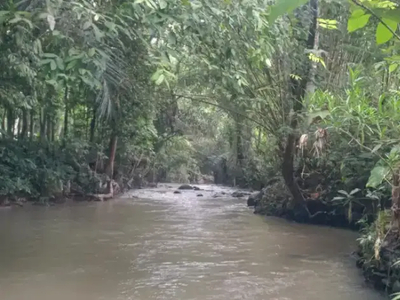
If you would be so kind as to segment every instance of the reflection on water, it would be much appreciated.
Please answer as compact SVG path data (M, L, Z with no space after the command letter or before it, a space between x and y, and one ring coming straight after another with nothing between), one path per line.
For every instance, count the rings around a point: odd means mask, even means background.
M195 191L184 191L180 194L173 194L174 188L161 188L156 190L142 190L134 192L140 199L127 196L118 200L101 203L78 203L47 208L33 207L0 211L0 299L9 300L146 300L150 299L197 300L265 299L322 300L372 300L385 298L372 290L366 288L350 254L354 249L356 233L329 228L293 224L273 218L265 219L254 215L245 206L244 199L212 198L212 191L200 191L205 197L196 197ZM209 186L205 189L219 191L218 187Z

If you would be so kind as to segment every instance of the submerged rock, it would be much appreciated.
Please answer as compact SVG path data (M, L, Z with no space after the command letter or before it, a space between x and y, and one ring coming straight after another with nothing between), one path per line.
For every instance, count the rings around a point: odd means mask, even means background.
M191 185L185 184L183 185L182 185L177 189L182 190L193 190L194 189Z
M176 194L181 194L181 192L177 190L172 193Z
M198 191L202 189L196 186L191 187L194 188L192 189Z
M238 191L234 191L236 192L233 192L231 196L236 198L240 198L245 196L245 193Z
M197 197L203 197L203 194L198 194Z

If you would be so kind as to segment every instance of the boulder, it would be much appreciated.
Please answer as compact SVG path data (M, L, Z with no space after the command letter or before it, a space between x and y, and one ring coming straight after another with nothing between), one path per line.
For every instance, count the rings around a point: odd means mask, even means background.
M182 190L193 190L194 188L192 186L187 184L184 184L182 185L177 189Z
M266 188L268 187L264 188L259 192L254 193L249 196L247 201L247 205L250 207L254 207L256 208L259 203L267 192L268 188Z
M257 201L257 197L259 193L255 193L251 195L250 195L247 200L247 206L249 207L253 207L255 206Z
M177 190L173 192L175 193L173 194L181 194L181 192Z
M239 191L235 191L231 196L236 198L240 198L245 196L245 193Z
M191 187L194 188L192 189L198 191L202 189L196 186Z

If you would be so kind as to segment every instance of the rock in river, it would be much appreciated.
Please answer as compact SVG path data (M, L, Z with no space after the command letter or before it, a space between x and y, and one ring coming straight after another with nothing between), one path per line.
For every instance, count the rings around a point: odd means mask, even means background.
M183 185L182 185L177 189L182 190L193 190L193 187L191 185L185 184Z
M255 193L251 195L250 195L247 201L247 206L249 207L253 207L255 206L257 201L257 197L259 193Z
M236 190L233 194L232 192L232 197L238 198L243 197L246 195L245 193L237 191Z
M177 190L173 192L175 193L173 194L181 194L181 192Z

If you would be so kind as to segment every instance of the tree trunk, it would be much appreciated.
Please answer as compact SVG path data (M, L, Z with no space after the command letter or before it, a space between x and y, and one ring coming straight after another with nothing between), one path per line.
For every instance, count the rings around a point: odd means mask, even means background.
M92 119L90 123L90 133L89 142L92 143L94 142L95 129L96 123L96 111L94 107L93 109L93 114Z
M236 162L235 167L234 186L235 186L240 183L240 179L242 179L243 166L242 168L242 162L244 158L243 148L242 129L243 125L242 120L241 120L239 115L236 115L235 125L236 145Z
M7 108L7 133L10 138L12 138L14 133L14 122L15 122L14 118L14 114L12 108Z
M399 177L400 169L395 169L394 172L392 182L392 201L393 221L393 225L398 231L400 234L400 175Z
M113 130L111 134L110 140L109 151L109 157L105 171L107 175L108 175L110 179L113 179L114 168L114 164L117 146L117 135L115 131Z
M19 115L17 122L17 131L16 136L19 137L20 137L22 128L22 120Z
M303 110L303 101L306 94L307 83L310 81L311 67L310 61L308 57L304 57L300 67L304 70L300 81L293 79L290 80L290 88L292 96L294 114L290 123L291 131L288 135L284 149L282 168L282 174L286 185L290 191L293 197L294 205L300 207L305 205L305 200L301 191L294 177L294 153L296 137L295 131L298 125L297 115ZM318 4L318 0L311 0L310 5L312 13L312 18L309 30L306 48L308 49L315 49L317 41L316 37L317 35ZM299 72L295 72L295 74L299 74Z
M51 141L54 142L55 140L55 136L56 124L54 118L55 117L52 117L51 126Z
M28 113L26 109L22 109L22 127L20 137L21 139L25 139L27 135L28 127Z
M44 142L46 135L45 137L46 131L46 115L43 109L42 109L39 116L40 120L40 141Z
M64 140L66 139L68 135L68 131L69 115L68 95L68 88L67 84L65 88L64 99L65 104L64 121L64 130L63 134Z
M46 125L47 123L46 132L46 136L48 141L51 141L51 129L52 125L51 118L49 114L46 114Z
M30 133L30 137L29 135L31 142L33 139L35 127L34 124L34 113L31 109L30 116L30 120L29 124L30 130L29 128Z
M6 131L6 122L7 110L4 110L2 121L1 126L2 126L2 130L5 131Z

